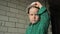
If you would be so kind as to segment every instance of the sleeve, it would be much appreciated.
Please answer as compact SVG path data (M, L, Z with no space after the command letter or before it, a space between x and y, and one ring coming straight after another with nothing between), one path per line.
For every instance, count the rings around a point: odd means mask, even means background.
M40 10L39 8L38 14L41 14L39 15L40 17L40 21L39 22L40 24L38 30L39 28L39 34L47 34L49 24L50 20L50 17L46 8L46 7L43 6L43 8L42 6Z

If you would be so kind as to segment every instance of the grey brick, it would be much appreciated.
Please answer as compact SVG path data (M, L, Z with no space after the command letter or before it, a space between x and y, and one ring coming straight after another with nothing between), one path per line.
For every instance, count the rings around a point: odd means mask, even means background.
M10 2L12 0L4 0Z
M18 29L16 28L8 28L8 32L18 32Z
M4 32L0 32L0 34L4 34Z
M2 23L1 22L0 20L0 27Z
M1 1L3 0L0 0Z
M24 24L16 23L16 27L20 28L24 28Z
M16 0L11 0L12 3L16 3Z
M2 15L6 15L6 11L2 10L0 10L0 14Z
M26 12L27 11L18 10L18 13L21 15L27 15Z
M15 2L17 0L12 0L10 1Z
M23 2L19 1L21 2L17 1L17 3L19 6L23 6L26 7L27 6L25 2ZM26 0L24 0L24 1L25 1Z
M18 12L21 14L16 14L16 17L17 15L19 19L27 20L26 19L26 17L24 13L22 12Z
M6 32L3 34L13 34L15 33Z
M28 24L26 24L25 27L26 29L28 26Z
M9 11L9 7L4 6L0 5L0 9L4 10Z
M12 3L8 3L8 6L11 7L16 8L16 4Z
M0 25L5 26L5 21L1 21L2 24Z
M16 18L23 19L23 20L26 19L26 16L25 16L20 13L21 14L16 14Z
M26 19L26 16L25 16L21 14L16 14L16 18L23 19L23 20Z
M15 17L15 13L11 12L7 12L7 16L14 17Z
M21 15L17 14L16 13L16 18L21 18L19 16Z
M16 18L19 18L19 22L22 18L22 20L26 20L26 17L23 15L16 14Z
M31 0L27 1L26 0L26 5L28 6L33 2L28 2Z
M25 0L18 0L21 2L25 3L27 1Z
M3 34L12 34L7 32L6 32Z
M19 0L16 0L16 3L17 5L20 4Z
M20 5L25 7L25 9L27 5L25 4L27 3L22 3L21 1Z
M11 27L15 27L15 23L10 22L6 22L5 25L6 26Z
M24 15L21 15L17 16L21 18L18 19L26 20L26 17Z
M7 21L8 21L8 17L6 16L4 16L0 15L0 20Z
M21 23L25 24L26 22L26 20L19 19L18 22Z
M19 22L17 21L18 19L17 18L9 17L9 21L14 22Z
M5 1L0 1L0 4L6 6L7 6L7 2Z
M7 32L7 27L0 26L0 31L3 32Z
M26 24L29 24L30 22L28 18L26 21Z
M22 33L13 32L9 33L11 32L5 32L5 34L20 34Z
M10 11L13 12L18 13L18 9L10 8Z
M26 33L25 32L26 29L18 29L18 32L22 33Z
M18 6L17 4L17 9L24 10L25 10L25 7L23 6Z

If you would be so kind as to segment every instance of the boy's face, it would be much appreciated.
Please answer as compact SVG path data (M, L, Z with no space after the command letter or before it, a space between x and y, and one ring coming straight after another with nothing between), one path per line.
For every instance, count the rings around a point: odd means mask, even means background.
M30 8L29 12L28 16L29 15L30 22L33 24L37 22L39 20L39 16L37 15L38 9L33 7L31 8Z

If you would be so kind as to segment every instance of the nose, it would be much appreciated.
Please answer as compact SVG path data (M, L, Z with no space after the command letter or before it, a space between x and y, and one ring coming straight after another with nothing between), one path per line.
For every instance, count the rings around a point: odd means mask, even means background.
M37 18L35 17L37 16L33 15L33 19Z

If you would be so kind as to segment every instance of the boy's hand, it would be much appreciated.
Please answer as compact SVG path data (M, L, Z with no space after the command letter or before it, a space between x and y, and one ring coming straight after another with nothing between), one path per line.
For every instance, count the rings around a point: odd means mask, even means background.
M37 1L38 2L34 2L30 5L33 6L35 6L41 8L42 6L42 4L41 3Z

